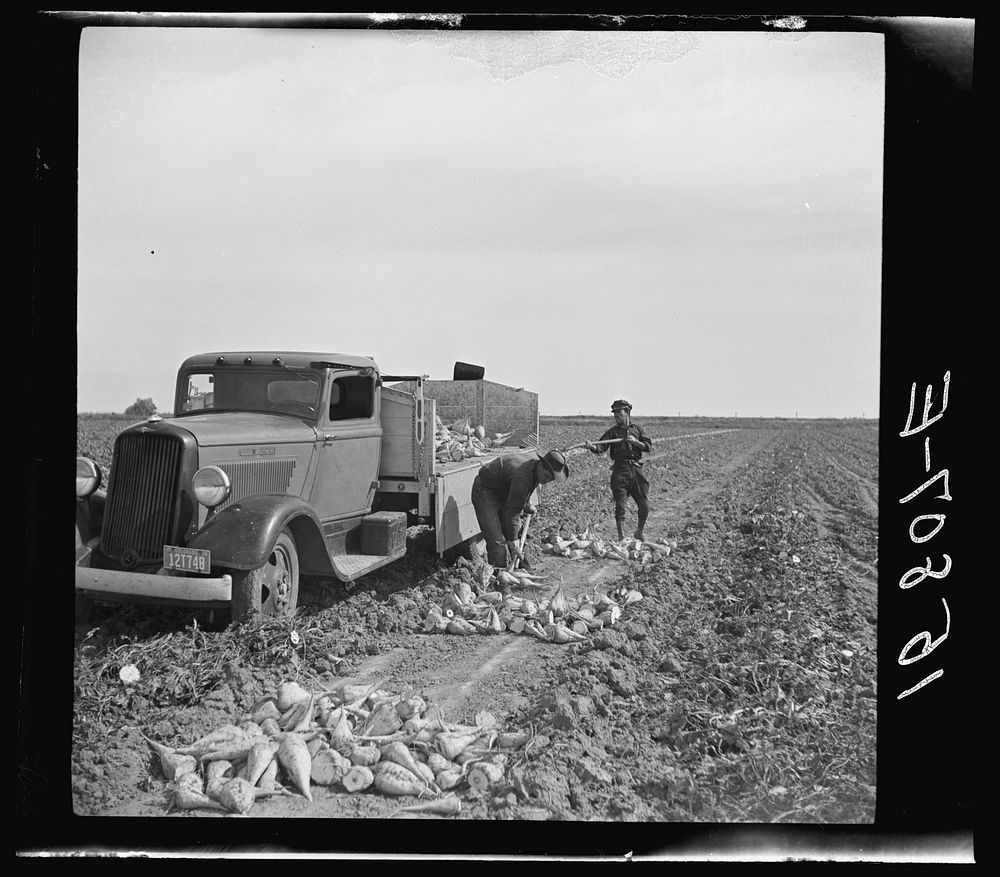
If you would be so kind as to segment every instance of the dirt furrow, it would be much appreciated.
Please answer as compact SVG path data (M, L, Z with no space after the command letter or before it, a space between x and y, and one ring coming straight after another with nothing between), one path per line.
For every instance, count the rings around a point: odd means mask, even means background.
M846 475L854 481L865 512L877 519L878 513L878 485L863 475L840 463L835 457L827 455L826 460L834 469Z

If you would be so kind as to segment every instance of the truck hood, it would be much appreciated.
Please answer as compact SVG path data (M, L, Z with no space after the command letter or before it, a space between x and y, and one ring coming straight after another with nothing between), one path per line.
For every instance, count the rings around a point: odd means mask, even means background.
M226 412L203 415L194 415L170 419L169 423L174 427L186 430L195 437L200 447L242 445L275 444L313 442L318 434L314 427L292 417L256 412L248 413Z

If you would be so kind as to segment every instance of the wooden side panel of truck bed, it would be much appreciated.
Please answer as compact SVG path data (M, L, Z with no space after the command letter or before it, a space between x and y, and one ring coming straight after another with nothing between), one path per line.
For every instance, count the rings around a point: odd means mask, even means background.
M478 535L480 529L471 500L472 487L484 458L471 458L465 461L448 464L439 464L440 469L435 475L434 518L437 549L440 553Z

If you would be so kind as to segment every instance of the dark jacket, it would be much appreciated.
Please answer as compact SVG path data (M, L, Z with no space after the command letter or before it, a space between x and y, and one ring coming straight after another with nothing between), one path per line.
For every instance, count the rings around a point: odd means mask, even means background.
M617 469L643 465L641 461L642 454L652 452L652 441L645 433L642 427L634 422L630 422L627 427L616 424L607 430L601 437L602 441L610 439L623 438L628 434L641 440L642 445L637 445L624 441L608 445L598 445L594 453L598 454L609 452L613 463L613 467Z
M503 533L506 540L511 541L517 539L521 515L532 494L538 486L537 475L537 464L541 458L539 454L532 452L526 453L503 453L483 464L477 477L479 485L495 494L505 498L500 516Z

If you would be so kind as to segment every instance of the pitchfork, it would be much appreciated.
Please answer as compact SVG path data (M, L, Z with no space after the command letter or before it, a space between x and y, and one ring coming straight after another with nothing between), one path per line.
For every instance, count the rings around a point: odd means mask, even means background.
M532 516L531 514L526 514L519 538L518 545L519 551L523 552L529 526ZM511 571L517 568L520 562L521 556L515 555L510 565L510 569Z
M573 450L581 449L587 446L587 444L602 445L608 445L621 442L623 438L614 438L616 439L600 440L593 442L584 442L569 446L562 449L563 453Z

